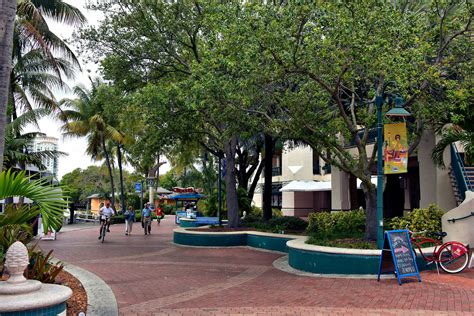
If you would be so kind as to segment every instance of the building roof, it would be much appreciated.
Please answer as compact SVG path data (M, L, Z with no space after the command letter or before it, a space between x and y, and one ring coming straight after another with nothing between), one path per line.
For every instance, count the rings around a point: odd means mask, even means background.
M87 199L98 198L102 197L101 196L100 194L96 193L97 194L93 194L87 197Z
M156 191L159 194L170 194L173 192L162 187L158 187Z

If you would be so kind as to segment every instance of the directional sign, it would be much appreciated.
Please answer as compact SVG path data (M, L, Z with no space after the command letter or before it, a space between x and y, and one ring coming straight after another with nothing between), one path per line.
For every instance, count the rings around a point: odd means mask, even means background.
M141 193L142 191L142 184L141 182L137 182L136 184L135 182L135 192L137 193Z

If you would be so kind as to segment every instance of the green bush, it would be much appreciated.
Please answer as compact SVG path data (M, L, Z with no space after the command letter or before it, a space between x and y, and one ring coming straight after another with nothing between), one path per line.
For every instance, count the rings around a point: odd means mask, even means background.
M173 205L164 205L160 208L162 208L164 214L169 215L174 215L175 213L175 206Z
M253 206L251 208L251 214L257 216L257 217L261 217L263 216L263 212L262 208L261 208ZM272 208L272 217L282 217L283 215L282 211L280 209L276 208ZM247 214L249 214L248 211Z
M303 231L307 228L308 224L307 222L297 217L287 216L283 216L281 217L275 217L269 220L268 223L271 226L279 230L288 231Z
M345 235L349 236L358 235L365 232L365 211L361 210L354 210L352 211L344 211L333 213L324 212L316 213L311 213L309 216L309 222L307 232L311 234L326 235Z
M286 232L301 232L305 230L308 224L303 220L299 218L290 216L276 217L271 219L267 222L264 222L260 215L250 214L243 219L242 223L244 227L249 227L264 231L267 231L279 233L283 231Z
M421 231L426 230L436 232L442 231L441 222L441 218L444 213L436 204L431 204L426 208L415 209L402 217L395 217L391 219L386 221L386 229L404 229L407 227L412 231Z

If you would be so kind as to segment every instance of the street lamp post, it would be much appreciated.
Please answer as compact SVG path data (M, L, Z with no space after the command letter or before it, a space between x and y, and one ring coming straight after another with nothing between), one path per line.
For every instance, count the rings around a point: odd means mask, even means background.
M382 111L383 99L384 97L382 92L382 95L376 96L377 116L377 245L378 249L383 249L383 236L384 233L383 228L383 151L383 132Z
M383 217L383 179L384 175L383 164L383 132L382 109L385 96L385 89L387 86L386 84L382 90L381 95L376 96L375 102L377 109L377 215L377 245L378 249L382 249L384 240ZM397 96L395 99L395 107L389 110L385 115L389 117L407 117L412 115L403 108L403 98Z

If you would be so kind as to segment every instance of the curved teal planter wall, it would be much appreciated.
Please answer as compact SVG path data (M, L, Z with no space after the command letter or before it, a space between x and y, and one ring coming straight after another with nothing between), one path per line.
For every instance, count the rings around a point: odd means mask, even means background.
M289 265L294 268L300 270L313 273L326 274L377 274L380 258L379 256L369 256L348 254L328 253L313 251L309 251L291 248L289 250Z
M314 250L301 249L287 246L287 242L296 238L283 235L281 237L277 236L268 236L244 232L235 234L225 234L211 233L207 234L203 232L198 234L174 231L174 243L183 245L208 247L243 246L250 246L256 248L288 253L288 257L289 265L295 269L311 273L326 274L376 275L378 271L380 255L336 253L325 252L316 249ZM417 263L420 271L428 268L421 257L417 257Z
M247 243L246 238L246 234L235 234L231 235L227 234L226 235L212 234L194 234L174 232L173 242L183 245L196 246L245 246Z
M288 253L288 248L286 245L287 241L291 240L294 238L275 237L255 235L251 234L247 234L247 245L256 248L282 252Z

